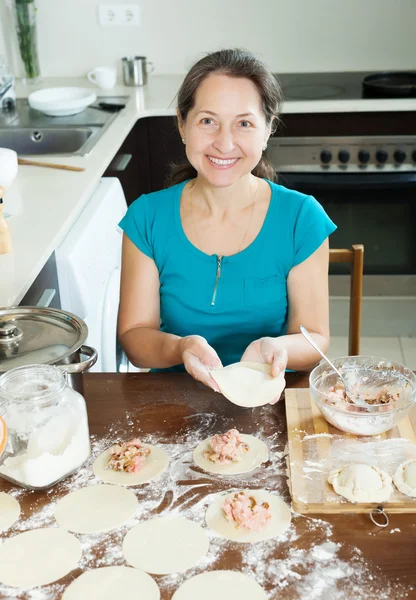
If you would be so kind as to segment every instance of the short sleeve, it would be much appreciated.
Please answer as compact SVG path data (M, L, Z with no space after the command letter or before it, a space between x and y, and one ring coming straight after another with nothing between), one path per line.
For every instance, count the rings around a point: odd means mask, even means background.
M146 195L142 195L130 205L125 215L119 224L120 227L131 241L146 255L151 258L154 259L154 254L151 242L151 238L149 212L148 199Z
M316 199L311 196L305 196L304 200L299 210L294 229L294 256L293 267L303 262L317 250L328 236L334 232L337 227L328 216L322 206Z

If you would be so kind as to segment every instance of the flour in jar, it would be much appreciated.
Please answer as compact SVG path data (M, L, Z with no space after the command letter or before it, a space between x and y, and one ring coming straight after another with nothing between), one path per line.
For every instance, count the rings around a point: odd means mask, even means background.
M65 389L62 401L49 407L43 407L41 411L27 411L23 413L19 405L9 405L7 423L9 431L9 442L6 448L3 462L0 467L0 475L20 485L34 489L40 489L48 487L75 470L83 464L90 454L90 443L87 416L83 398L76 392L69 387Z

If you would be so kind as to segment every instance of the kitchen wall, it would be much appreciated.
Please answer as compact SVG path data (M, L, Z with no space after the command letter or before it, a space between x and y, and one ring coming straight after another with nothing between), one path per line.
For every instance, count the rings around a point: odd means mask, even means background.
M157 73L182 73L205 52L223 47L243 46L259 54L273 71L280 72L405 69L416 68L416 36L414 30L416 19L416 0L208 0L139 0L141 11L141 27L100 27L97 22L97 0L35 0L38 10L40 62L43 76L81 76L92 67L103 64L118 63L121 56L132 53L146 55L154 62ZM16 53L12 29L6 5L11 0L0 0L0 15L2 26L0 33L0 53L6 51L17 75L21 74L21 66Z

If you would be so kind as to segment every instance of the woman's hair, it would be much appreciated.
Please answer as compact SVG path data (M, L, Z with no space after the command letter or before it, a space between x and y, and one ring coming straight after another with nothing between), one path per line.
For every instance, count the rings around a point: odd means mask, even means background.
M279 106L282 101L281 89L276 79L259 59L249 52L241 49L226 49L211 53L195 63L184 79L178 94L178 109L182 122L185 122L189 112L195 106L195 98L197 90L206 77L212 74L218 74L238 78L245 78L251 80L256 86L261 98L263 110L267 126L275 119L273 125L277 124ZM198 176L197 171L187 160L184 164L172 164L169 182L170 186ZM255 176L275 180L275 170L269 161L263 156L252 172Z

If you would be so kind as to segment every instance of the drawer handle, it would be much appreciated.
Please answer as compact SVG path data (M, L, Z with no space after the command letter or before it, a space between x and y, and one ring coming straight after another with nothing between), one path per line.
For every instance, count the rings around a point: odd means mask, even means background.
M108 168L108 170L118 172L123 171L126 169L132 158L132 154L119 154L114 157Z

